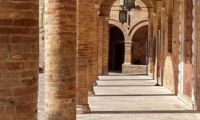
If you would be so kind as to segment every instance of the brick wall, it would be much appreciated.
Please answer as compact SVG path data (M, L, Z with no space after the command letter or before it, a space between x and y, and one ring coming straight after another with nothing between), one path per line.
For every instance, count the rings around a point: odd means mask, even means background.
M0 4L0 65L0 120L7 120L22 119L33 120L37 119L37 108L38 82L39 48L39 26L38 22L39 12L39 0L32 1L1 1Z
M184 60L185 64L184 66L185 70L185 75L184 90L184 94L189 95L187 96L191 96L192 92L192 71L193 67L191 62L192 58L192 31L193 31L192 24L192 20L193 18L192 13L193 5L192 0L190 0L186 3L187 9L186 7L185 20L186 18L185 27L186 31L185 32L185 38L184 42L185 46L184 56L185 62Z
M39 54L40 52L39 57L39 67L43 69L44 69L44 63L45 65L44 60L44 0L40 0L39 3Z
M87 1L78 0L77 9L77 35L76 37L77 41L77 45L76 64L76 82L77 91L76 95L77 109L77 113L86 113L90 112L90 109L88 103L88 85L92 86L89 83L89 76L88 78L89 74L91 80L91 66L90 69L90 74L89 73L88 74L89 63L89 59L91 59L91 58L88 57L89 45L88 40L89 38L91 42L91 25L89 19L88 21L84 21L81 19L87 19L91 16L90 15L88 11L92 12L91 11L89 6L88 8L88 5L90 1L87 0ZM86 26L85 24L90 24ZM90 60L90 64L91 64L91 60ZM88 34L89 32L89 36Z
M72 0L62 1L50 1L46 0L45 3L45 119L49 119L53 120L58 119L65 119L76 120L76 33L76 25L77 1Z
M180 23L179 16L180 18L180 11L179 9L180 1L174 1L174 6L172 22L172 43L172 52L169 52L168 49L168 40L170 39L168 34L170 34L171 33L169 27L170 22L169 21L170 18L167 15L166 8L163 12L162 10L162 24L163 26L161 34L163 39L162 41L163 47L161 47L163 54L164 55L160 55L163 57L161 61L161 67L163 73L163 85L174 93L177 93L178 79L178 75L179 71L178 70L179 60L178 55L179 57L179 52L178 48L179 44L179 29L177 29L177 25L181 24Z
M197 109L200 110L200 74L199 76L200 72L200 47L196 47L196 55L197 53L196 60L196 95ZM200 40L199 42L200 37L200 33L199 35L200 29L200 16L199 11L200 13L200 7L198 7L197 6L195 15L196 17L196 23L195 21L196 27L196 33L195 31L196 39L196 46L200 45Z
M126 69L126 65L127 67L130 65L131 65L133 57L134 56L140 59L141 63L142 64L146 64L145 47L146 47L145 44L147 43L142 43L145 41L135 42L132 44L133 35L135 38L139 38L141 34L145 34L146 38L148 37L147 34L147 30L142 30L135 35L134 36L133 33L135 34L136 30L143 26L143 22L146 21L148 21L148 13L147 8L143 8L140 10L132 10L130 13L130 25L129 27L128 23L124 23L123 26L120 22L116 22L119 20L119 11L115 11L118 9L116 7L112 7L111 9L110 16L110 22L108 22L120 28L121 29L124 35L125 42L127 42L123 45L125 45L125 52L124 63L122 69L123 74L125 71L131 73L130 69ZM145 5L141 0L137 0L136 5L138 5L141 7L145 7ZM134 45L136 52L133 52L136 54L132 54L132 49L131 51L132 46L133 45ZM140 55L136 53L138 52L136 51L141 51L141 49L144 49ZM117 6L119 5L119 1L117 1L113 4ZM138 27L139 26L141 27Z
M148 15L147 8L142 8L142 10L133 10L130 12L131 16L130 21L131 19L131 21L130 25L133 26L137 24L139 22L147 19ZM110 19L118 21L119 19L119 11L115 11L115 10L119 10L120 9L116 7L112 7L111 10L110 15ZM143 0L137 0L136 3L136 5L139 5L141 7L145 7L145 4L141 1ZM114 5L118 6L119 4L119 0L118 0L112 5ZM127 25L124 25L124 27L127 27Z
M137 60L141 61L138 63L133 63L136 64L146 65L146 42L148 39L148 26L144 26L140 28L135 32L135 33L132 39L132 63L134 59Z
M103 55L102 57L103 52L103 48L102 50L103 46L103 27L104 17L103 16L99 16L99 21L98 30L99 28L98 32L99 30L98 35L99 33L98 40L98 75L103 75L103 72L102 67L103 65L102 66L103 61L102 62L103 58L102 59Z

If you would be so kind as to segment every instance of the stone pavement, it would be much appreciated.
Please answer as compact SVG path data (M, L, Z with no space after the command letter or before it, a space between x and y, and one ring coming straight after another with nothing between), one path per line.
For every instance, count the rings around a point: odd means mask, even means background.
M111 76L100 76L98 81L98 85L95 89L96 95L95 97L89 97L89 104L91 109L91 113L87 114L81 114L77 115L77 120L200 120L200 115L199 111L193 110L180 100L168 90L161 86L155 86L155 81L150 78L146 76L138 76L140 75L130 76L113 75Z
M38 120L44 120L44 72L43 74L41 70L40 72L41 72L39 75L39 90L38 105Z
M146 76L141 76L137 75L129 76L131 75L124 76L116 74L112 74L109 76L99 76L100 80L98 80L98 86L94 88L96 93L96 97L89 97L89 104L91 109L91 113L87 114L81 114L77 115L77 120L200 120L200 113L190 108L169 91L161 86L155 86L155 81L150 78ZM44 77L43 73L40 73L39 101L38 106L39 107L38 114L39 112L38 120L44 120Z

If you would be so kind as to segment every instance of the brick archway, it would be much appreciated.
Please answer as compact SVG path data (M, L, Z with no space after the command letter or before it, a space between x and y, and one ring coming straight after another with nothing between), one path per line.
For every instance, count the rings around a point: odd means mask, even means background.
M117 0L100 0L99 3L100 6L103 2L105 5L109 5L107 6L101 7L100 10L100 15L105 16L109 16L110 12L110 10L112 6L116 1ZM145 5L147 7L153 7L155 4L155 2L151 0L142 0L142 1ZM148 12L150 12L150 9L148 9Z
M118 21L113 20L109 20L109 24L113 25L119 28L122 32L124 36L124 41L128 41L129 40L127 32L124 26Z
M131 40L133 36L138 29L146 25L149 25L149 21L142 21L140 22L131 28L130 32L129 33L130 38Z

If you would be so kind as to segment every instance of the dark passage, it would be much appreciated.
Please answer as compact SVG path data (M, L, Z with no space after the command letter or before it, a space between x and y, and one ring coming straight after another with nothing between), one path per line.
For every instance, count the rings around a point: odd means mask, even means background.
M112 26L110 28L110 34L109 49L109 71L121 71L122 69L122 65L124 62L124 36L122 32L118 27Z

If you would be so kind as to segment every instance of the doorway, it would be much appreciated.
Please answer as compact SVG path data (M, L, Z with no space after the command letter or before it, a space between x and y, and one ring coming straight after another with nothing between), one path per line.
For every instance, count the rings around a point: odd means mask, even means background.
M147 25L140 27L135 33L133 36L132 41L133 45L132 46L132 64L139 65L146 65L147 61L147 47L148 31L148 25Z
M124 36L122 32L118 27L114 26L110 26L110 33L109 48L109 71L116 71L121 72L122 70L122 65L124 62L124 51L125 47L124 46Z

